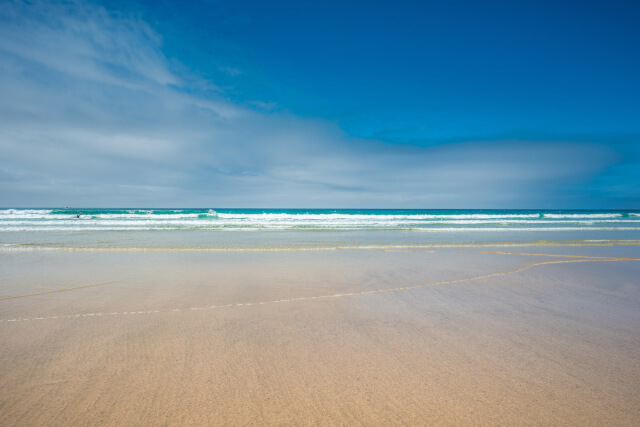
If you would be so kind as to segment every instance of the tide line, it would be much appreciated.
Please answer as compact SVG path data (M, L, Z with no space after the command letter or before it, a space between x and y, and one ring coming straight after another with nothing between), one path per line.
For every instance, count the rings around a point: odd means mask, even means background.
M61 289L43 292L23 295L16 296L12 296L4 297L0 298L0 301L5 300L17 299L30 297L62 292L66 292L75 290L101 286L109 284L118 282L120 280L111 281L94 284L68 288Z
M197 307L177 308L161 310L117 311L106 313L96 312L51 316L43 316L24 318L1 319L0 323L12 323L30 321L92 318L108 316L135 316L165 313L176 313L203 310L233 308L258 305L274 304L348 297L412 290L426 287L469 282L494 277L516 274L534 267L545 265L575 263L640 261L640 258L620 258L595 257L591 258L531 262L515 269L470 277L432 282L415 285L354 292L344 292L327 295L320 295L264 301L233 303L222 305L213 305ZM524 255L523 253L511 253L513 254Z

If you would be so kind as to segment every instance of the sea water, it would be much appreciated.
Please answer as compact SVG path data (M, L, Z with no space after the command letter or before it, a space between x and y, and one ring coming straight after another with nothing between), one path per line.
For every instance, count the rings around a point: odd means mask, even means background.
M192 209L56 209L52 208L34 209L0 208L0 250L79 249L190 249L197 250L254 249L321 248L441 245L532 243L636 243L640 238L640 210L426 210L376 209L359 210L337 209L230 209L214 208Z

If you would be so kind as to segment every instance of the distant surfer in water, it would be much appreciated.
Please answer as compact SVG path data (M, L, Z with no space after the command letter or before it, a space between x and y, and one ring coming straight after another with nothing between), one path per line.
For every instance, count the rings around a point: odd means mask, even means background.
M79 218L80 218L80 217L83 213L84 212L80 212L79 215L78 213L76 217Z

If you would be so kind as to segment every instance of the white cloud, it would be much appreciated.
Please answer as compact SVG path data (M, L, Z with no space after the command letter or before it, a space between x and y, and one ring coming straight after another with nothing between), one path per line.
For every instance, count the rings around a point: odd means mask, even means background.
M79 206L158 206L413 207L519 207L554 198L561 202L565 186L586 179L612 161L608 151L601 146L526 142L473 142L430 147L388 145L380 141L349 138L333 124L238 106L218 95L205 98L191 94L186 85L195 78L176 72L162 52L162 38L138 18L118 15L88 3L10 2L0 12L0 151L0 204L18 206L72 205Z

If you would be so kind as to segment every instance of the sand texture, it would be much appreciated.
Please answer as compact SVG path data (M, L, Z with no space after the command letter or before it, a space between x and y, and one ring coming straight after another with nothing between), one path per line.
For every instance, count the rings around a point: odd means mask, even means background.
M105 252L41 251L0 254L0 426L142 425L640 425L640 253L639 248L526 248L501 251L491 248L389 251L367 250L200 253L178 252Z

